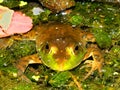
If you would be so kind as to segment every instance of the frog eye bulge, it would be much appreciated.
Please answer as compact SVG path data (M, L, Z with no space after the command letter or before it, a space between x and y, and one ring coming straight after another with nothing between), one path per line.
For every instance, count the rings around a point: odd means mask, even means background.
M77 45L76 45L74 50L77 51L79 50L79 46Z
M74 48L74 52L76 55L79 51L80 47L79 45L75 45Z
M49 45L47 43L45 46L46 51L47 50L49 49Z
M47 54L50 50L50 48L49 43L45 43L47 44L44 44L43 49Z

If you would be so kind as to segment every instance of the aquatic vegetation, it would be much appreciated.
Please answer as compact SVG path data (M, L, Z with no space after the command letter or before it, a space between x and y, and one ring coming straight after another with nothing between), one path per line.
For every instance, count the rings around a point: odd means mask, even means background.
M50 13L43 12L47 14L44 17L44 15L40 13L39 15L34 15L32 11L35 6L42 8L41 7L38 3L39 2L32 2L32 5L26 0L27 4L21 8L15 8L20 6L19 5L17 1L15 6L14 4L14 0L3 0L7 3L4 4L4 5L14 9L17 10L24 12L32 18L33 20L34 25L38 24L40 22L45 20L45 23L49 21L54 21L65 22L69 22L70 18L72 19L69 23L75 24L84 30L93 33L95 35L97 42L102 49L102 53L105 58L105 59L102 71L102 76L100 77L96 71L86 80L85 81L81 81L84 76L90 69L88 66L88 68L84 68L85 63L81 65L74 69L69 72L71 72L75 75L78 81L78 82L82 83L82 86L84 90L92 90L96 89L111 90L119 90L120 88L120 36L120 9L118 4L107 3L93 2L89 1L91 0L86 0L83 2L76 2L75 7L71 8L72 12L71 13L67 15L63 15L60 13L56 14ZM29 90L34 88L34 86L36 90L43 89L50 89L54 90L65 89L74 90L72 89L77 89L77 87L71 78L72 77L65 77L69 74L63 73L57 73L47 68L46 66L42 65L30 65L26 70L25 74L33 81L31 85L25 82L23 82L19 80L17 81L13 74L16 75L16 71L14 65L15 60L16 62L16 58L21 58L22 56L26 56L32 54L36 52L35 47L35 42L27 41L20 42L16 41L15 41L13 45L10 47L6 49L1 49L0 52L0 76L1 82L0 89L13 89L17 90L22 89ZM32 76L39 76L39 80L33 80ZM12 6L9 6L9 4L5 4L11 2ZM44 6L43 10L47 10ZM61 78L65 80L61 81L60 80L62 79L58 79ZM4 81L8 81L3 84ZM61 87L57 87L59 86L60 83ZM14 51L16 50L17 52ZM84 67L82 68L79 67ZM24 86L29 86L27 87Z

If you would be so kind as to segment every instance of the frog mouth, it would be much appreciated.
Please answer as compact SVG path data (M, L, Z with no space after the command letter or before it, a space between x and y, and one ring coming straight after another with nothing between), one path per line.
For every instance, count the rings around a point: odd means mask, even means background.
M56 59L56 61L58 65L58 70L56 71L65 71L64 65L65 67L65 62L68 60L64 59Z

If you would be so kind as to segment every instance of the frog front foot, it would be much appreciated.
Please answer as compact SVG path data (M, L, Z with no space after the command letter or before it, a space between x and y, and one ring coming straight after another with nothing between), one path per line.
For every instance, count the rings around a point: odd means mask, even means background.
M38 64L36 63L41 64L41 60L39 58L37 54L33 54L35 55L31 55L21 58L19 61L18 59L15 65L17 67L18 71L18 75L21 81L22 80L23 80L30 83L31 81L31 80L27 78L24 74L25 71L29 64Z
M101 74L101 70L104 59L99 48L95 45L91 45L88 49L86 54L85 55L83 60L85 60L87 61L84 62L86 63L88 67L92 67L91 68L87 74L87 76L86 74L83 80L87 79L95 70L98 70L100 77L102 73ZM90 61L86 60L87 58L88 59L90 57L94 58L92 59L94 60L88 60Z

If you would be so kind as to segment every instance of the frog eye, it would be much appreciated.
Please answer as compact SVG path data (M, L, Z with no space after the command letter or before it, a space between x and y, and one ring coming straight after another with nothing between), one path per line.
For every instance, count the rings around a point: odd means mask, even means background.
M44 51L47 53L50 51L50 47L48 43L46 43L45 45L44 43L43 50Z
M79 45L75 45L74 49L74 53L77 54L79 50Z
M78 51L79 50L79 46L77 44L74 49L76 51Z
M78 44L74 46L74 53L76 54L80 52L81 50L81 46Z
M48 50L49 50L49 47L48 42L45 46L45 49Z

